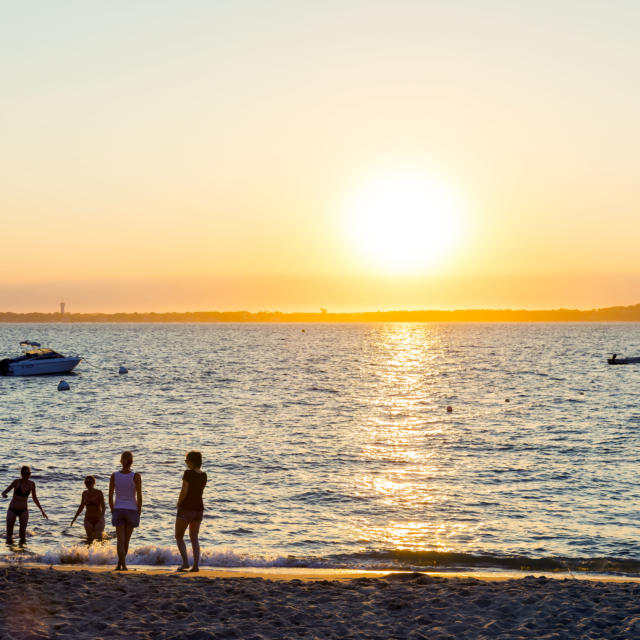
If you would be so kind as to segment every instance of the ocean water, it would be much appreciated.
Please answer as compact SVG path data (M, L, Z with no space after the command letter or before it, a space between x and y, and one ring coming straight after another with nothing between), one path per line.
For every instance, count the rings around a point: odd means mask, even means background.
M32 506L26 545L5 544L3 557L55 562L114 563L114 538L87 547L81 520L68 527L80 500L85 474L93 474L105 494L122 450L132 449L143 484L144 504L141 522L131 541L131 564L169 564L179 561L172 532L186 451L200 449L209 480L205 493L206 516L200 534L204 564L219 566L291 566L373 568L439 567L562 568L640 573L639 485L637 478L640 459L640 366L607 366L608 353L640 354L640 328L633 324L258 324L148 325L122 324L0 325L0 344L5 355L17 354L19 341L30 338L65 353L83 356L66 392L56 391L60 377L0 378L0 481L5 488L29 463L48 522ZM120 364L130 373L118 375Z

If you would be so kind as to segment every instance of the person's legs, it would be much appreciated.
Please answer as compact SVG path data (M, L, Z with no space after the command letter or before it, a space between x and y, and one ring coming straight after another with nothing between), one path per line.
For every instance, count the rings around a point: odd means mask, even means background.
M126 570L126 566L125 537L125 525L116 525L117 546L118 564L115 570Z
M102 532L104 529L104 520L102 519L95 521L90 521L85 519L84 524L85 529L87 536L88 542L90 543L94 540L102 537Z
M182 565L179 569L187 569L189 565L186 547L184 540L184 536L188 523L187 521L176 517L175 526L175 535L176 541L182 560Z
M7 540L13 540L13 534L16 517L15 513L10 509L7 510L6 527L6 536Z
M125 524L125 557L127 553L128 555L129 545L130 539L134 529L135 528L131 525L127 524L126 526Z
M189 522L189 532L193 553L193 565L191 571L195 572L199 571L200 549L198 535L201 522L196 520Z
M29 518L29 512L26 508L19 516L19 533L20 539L23 543L26 539L26 534L27 526Z
M103 516L98 522L94 524L93 529L95 539L102 539L105 527L105 521Z

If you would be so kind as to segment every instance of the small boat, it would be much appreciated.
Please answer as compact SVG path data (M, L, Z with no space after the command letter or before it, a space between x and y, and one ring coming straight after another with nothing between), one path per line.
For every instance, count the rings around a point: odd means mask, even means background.
M68 373L76 367L82 358L75 356L65 356L49 348L41 348L40 343L26 340L19 345L23 348L23 354L17 357L0 360L0 375L7 376L26 376Z
M640 363L640 357L617 358L617 354L614 353L612 357L607 359L608 364L613 365L632 364L636 363Z

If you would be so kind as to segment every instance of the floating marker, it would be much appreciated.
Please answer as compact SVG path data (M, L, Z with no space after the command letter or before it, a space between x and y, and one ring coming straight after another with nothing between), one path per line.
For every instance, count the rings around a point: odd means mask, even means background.
M450 412L454 411L453 410L451 406L447 406L446 411L450 413Z
M119 374L126 374L128 373L128 369L126 367L122 366L120 366L119 370Z
M508 398L504 400L506 401L504 402L509 403L510 401L510 399Z
M70 386L69 385L65 380L61 380L58 385L57 388L58 391L70 390Z

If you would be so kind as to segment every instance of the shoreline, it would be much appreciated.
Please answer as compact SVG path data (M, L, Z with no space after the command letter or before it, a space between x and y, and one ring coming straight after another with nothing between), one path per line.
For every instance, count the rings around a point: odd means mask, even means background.
M516 580L530 578L561 581L566 580L611 583L640 583L640 576L635 576L581 572L555 572L516 570L485 570L477 571L469 569L435 570L424 570L418 571L397 569L391 570L346 569L332 568L264 567L225 567L201 566L198 573L177 572L174 565L141 565L129 564L129 572L115 572L113 565L99 565L76 563L49 564L45 563L14 561L0 561L0 570L12 567L66 572L115 573L125 575L169 576L176 575L185 578L193 578L198 577L212 579L237 578L259 578L264 580L285 581L297 580L304 581L342 581L364 579L376 579L397 576L421 576L443 579L473 579L486 582Z

